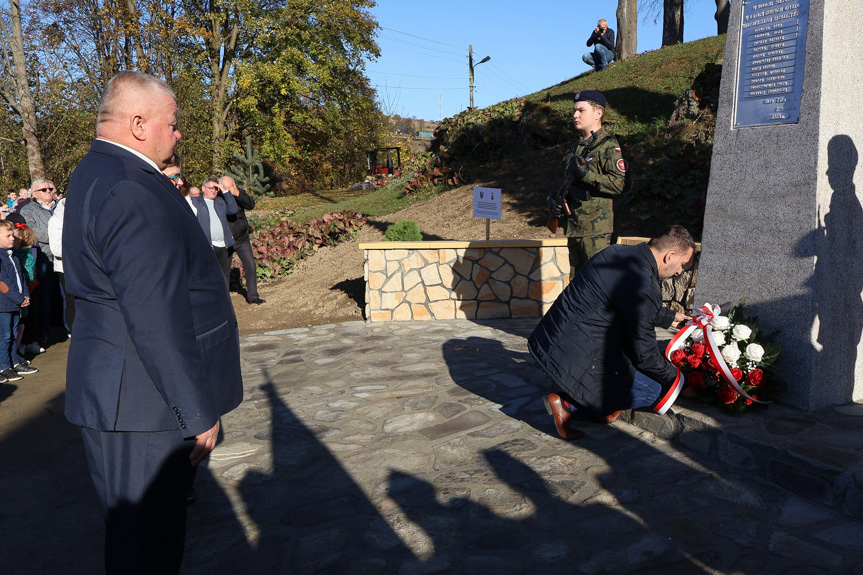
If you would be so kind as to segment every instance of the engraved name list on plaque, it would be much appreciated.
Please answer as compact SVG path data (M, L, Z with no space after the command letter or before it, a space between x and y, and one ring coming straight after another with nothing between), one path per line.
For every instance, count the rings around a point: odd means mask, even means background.
M741 8L740 51L735 98L734 128L794 123L799 121L806 39L810 0L743 0Z

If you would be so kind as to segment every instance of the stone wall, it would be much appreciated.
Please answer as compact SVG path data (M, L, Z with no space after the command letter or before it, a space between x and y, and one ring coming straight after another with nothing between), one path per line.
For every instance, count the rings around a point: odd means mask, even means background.
M546 312L568 282L570 269L565 238L545 240L386 242L359 244L365 255L364 278L366 282L365 316L370 322L445 319L484 319L518 317L539 317Z

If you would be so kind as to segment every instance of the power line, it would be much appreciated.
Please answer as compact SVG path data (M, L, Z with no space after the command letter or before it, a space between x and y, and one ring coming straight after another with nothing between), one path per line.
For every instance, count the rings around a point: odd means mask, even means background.
M456 49L463 50L464 48L460 46L456 46L449 44L444 43L433 39L426 38L412 34L403 32L389 28L381 27L384 30L401 34L430 42L436 43Z
M381 39L386 40L397 42L411 46L417 47L426 50L433 51L449 55L460 56L461 54L457 53L447 50L442 50L438 48L426 46L422 44L388 36L381 36Z
M497 66L495 64L491 64L489 67L498 72L503 76L507 78L514 83L522 88L526 93L531 92L529 88L505 72Z
M464 77L439 77L419 75L415 75L395 73L367 69L366 71L372 73L389 75L396 76L409 77L431 79L458 80L464 80Z
M385 44L381 44L381 46L389 47L409 52L420 54L424 56L441 59L446 61L455 62L461 64L462 62L453 59L417 51L416 50L412 50L398 46L389 46Z
M439 91L446 91L463 90L467 90L467 88L443 88L435 87L433 88L415 87L393 86L376 84L377 85L371 85L371 87L381 89L406 90L416 90Z
M499 72L490 68L487 70L482 71L482 78L490 81L510 92L520 95L526 93L523 89L511 83L508 78L499 74Z

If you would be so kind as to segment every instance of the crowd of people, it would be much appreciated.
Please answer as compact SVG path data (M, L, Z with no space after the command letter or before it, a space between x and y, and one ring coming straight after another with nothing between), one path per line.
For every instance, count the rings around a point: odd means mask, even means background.
M234 252L239 257L246 283L245 300L250 304L259 305L266 302L259 297L256 280L256 266L251 245L248 222L244 211L255 208L255 200L243 189L238 187L234 179L228 176L206 178L200 187L191 186L182 172L179 159L175 154L169 165L162 172L182 194L197 218L218 259L221 268L230 286L231 262Z
M23 376L38 372L30 363L30 359L46 350L58 337L51 338L51 324L62 324L63 331L58 340L69 339L74 318L74 299L67 295L63 270L62 237L65 196L51 180L34 180L31 187L9 192L6 201L0 204L0 218L6 224L0 224L0 344L0 384L20 380ZM245 278L245 298L248 303L256 305L266 303L257 292L256 269L245 211L255 208L254 199L229 176L206 179L201 187L189 185L179 167L177 158L162 172L183 195L194 213L216 256L227 282L231 284L231 262L234 252L239 257ZM4 245L3 240L8 231L10 246Z
M39 372L28 360L45 351L51 341L52 319L62 324L63 334L61 340L69 337L74 314L74 304L66 297L62 265L62 220L64 196L50 180L41 179L33 182L31 187L8 193L7 201L0 205L0 296L0 383L20 380L23 376Z

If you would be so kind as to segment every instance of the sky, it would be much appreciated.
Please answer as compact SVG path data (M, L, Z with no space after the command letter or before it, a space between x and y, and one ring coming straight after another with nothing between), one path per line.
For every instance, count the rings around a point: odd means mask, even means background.
M472 45L474 53L474 106L482 108L519 96L530 94L576 76L589 69L580 58L587 50L586 42L599 19L604 17L617 34L616 16L617 0L533 0L514 2L495 0L438 0L434 2L419 2L415 0L377 0L377 6L370 10L381 28L376 39L381 51L379 59L367 63L366 72L377 92L383 113L434 121L455 115L469 107L468 45ZM716 34L715 0L687 0L684 15L684 40L688 42ZM661 18L645 18L646 0L641 0L637 36L639 53L660 48L662 31ZM476 64L486 56L492 59L482 64Z

